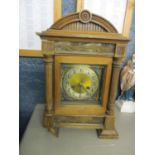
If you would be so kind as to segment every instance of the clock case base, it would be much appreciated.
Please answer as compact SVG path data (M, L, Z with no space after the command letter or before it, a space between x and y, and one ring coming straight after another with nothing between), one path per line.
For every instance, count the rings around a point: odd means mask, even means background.
M119 137L117 132L114 126L114 120L115 120L114 116L107 115L103 116L84 116L78 115L72 116L73 115L63 116L58 116L53 114L49 114L45 112L44 114L43 121L43 126L48 129L48 131L52 133L54 136L58 137L59 135L59 128L74 128L96 129L98 137L98 138L105 139L116 139Z

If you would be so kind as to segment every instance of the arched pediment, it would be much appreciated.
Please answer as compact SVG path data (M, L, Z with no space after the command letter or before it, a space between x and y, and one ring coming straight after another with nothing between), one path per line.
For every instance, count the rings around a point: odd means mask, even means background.
M102 17L98 16L99 15L92 14L88 11L87 10L83 10L83 11L79 13L75 13L65 16L52 25L49 29L61 30L72 31L76 31L93 32L102 32L117 33L117 31L115 27L107 20Z

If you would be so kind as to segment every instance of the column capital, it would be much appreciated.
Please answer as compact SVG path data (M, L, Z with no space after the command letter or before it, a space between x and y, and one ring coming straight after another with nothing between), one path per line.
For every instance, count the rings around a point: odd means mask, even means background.
M54 41L44 40L42 40L42 49L43 55L54 55L55 53Z
M122 64L123 64L124 58L113 58L113 65L112 63L113 68L121 68Z
M44 54L44 62L47 63L52 63L54 60L54 56L46 54Z

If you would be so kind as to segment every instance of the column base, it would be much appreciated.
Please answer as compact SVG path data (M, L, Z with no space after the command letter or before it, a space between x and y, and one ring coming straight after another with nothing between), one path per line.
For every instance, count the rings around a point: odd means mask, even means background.
M56 128L52 127L47 130L51 133L53 133L51 134L57 137L59 136L59 128Z
M115 129L111 130L105 129L100 130L102 129L99 129L97 130L98 138L105 139L118 139L119 137L118 133Z
M44 112L42 125L44 126L42 127L49 128L52 126L52 114L47 114Z

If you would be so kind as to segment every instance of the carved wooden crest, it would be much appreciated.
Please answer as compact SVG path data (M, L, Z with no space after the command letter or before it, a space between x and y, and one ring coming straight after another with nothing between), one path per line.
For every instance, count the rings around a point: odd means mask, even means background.
M106 32L117 33L117 31L115 27L108 21L102 17L98 16L99 15L92 14L87 10L83 10L82 12L78 13L71 14L62 18L55 23L55 24L50 27L50 29L62 30L75 31L95 32Z

